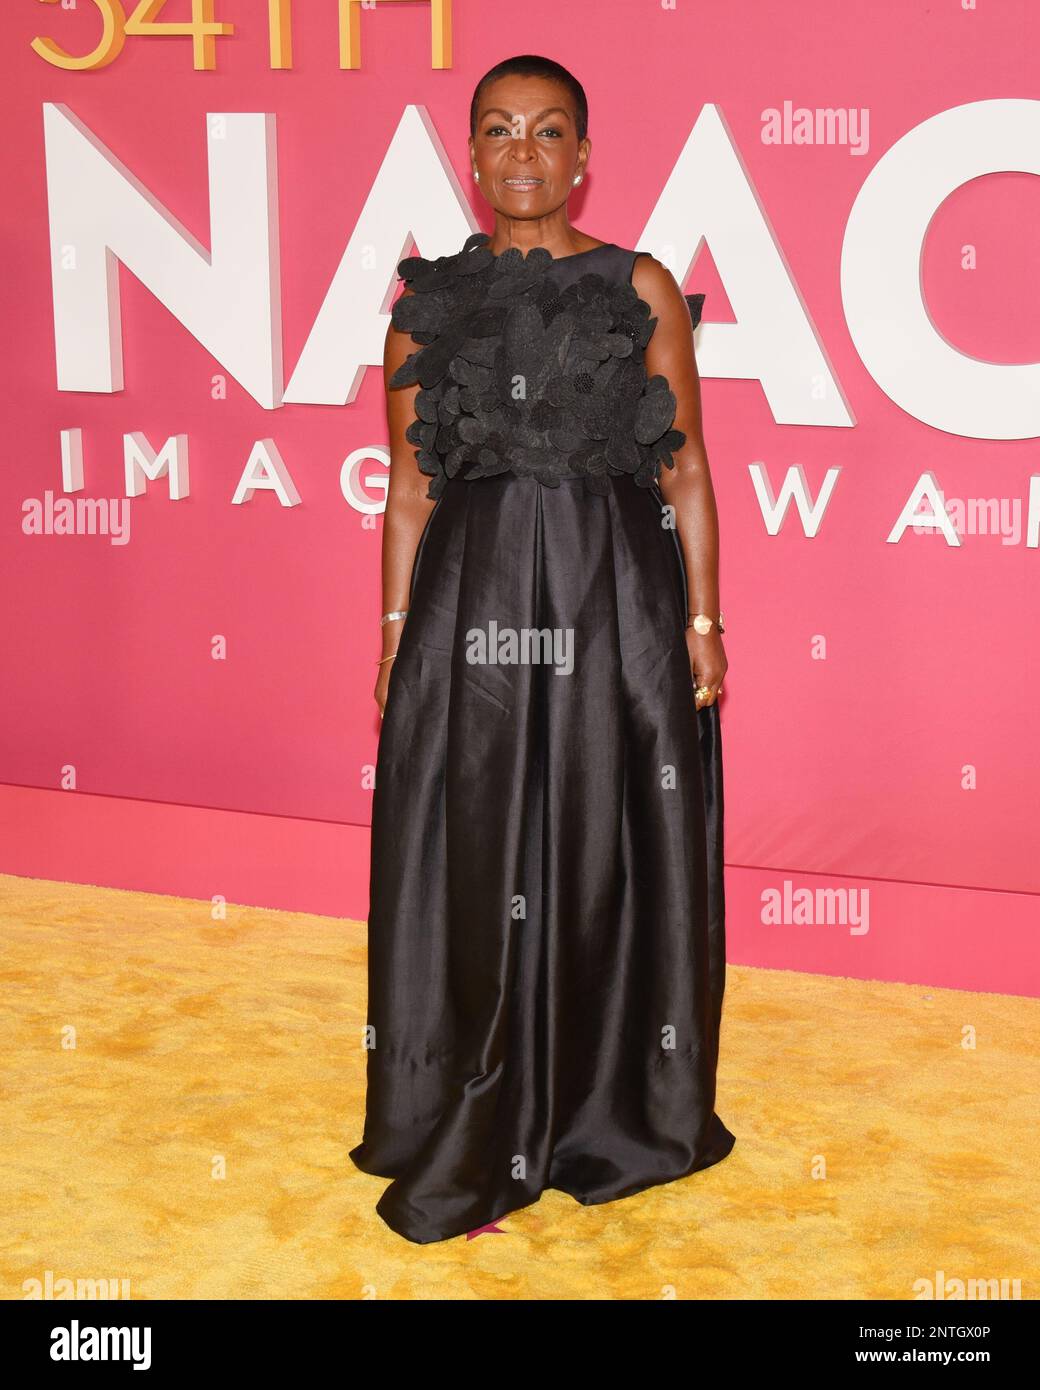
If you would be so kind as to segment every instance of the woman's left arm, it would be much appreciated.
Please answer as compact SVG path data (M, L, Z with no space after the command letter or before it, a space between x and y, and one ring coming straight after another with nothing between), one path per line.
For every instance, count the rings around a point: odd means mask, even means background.
M697 612L716 620L720 615L719 578L719 532L717 508L703 436L699 374L696 363L690 310L679 286L668 268L647 253L636 258L632 276L633 286L658 320L644 356L647 376L664 375L678 402L673 428L684 433L687 441L674 453L675 467L662 468L658 486L666 503L673 508L687 576L688 604L687 624ZM716 626L703 636L687 626L686 638L695 685L709 687L710 695L697 701L698 708L714 703L728 666L721 636Z

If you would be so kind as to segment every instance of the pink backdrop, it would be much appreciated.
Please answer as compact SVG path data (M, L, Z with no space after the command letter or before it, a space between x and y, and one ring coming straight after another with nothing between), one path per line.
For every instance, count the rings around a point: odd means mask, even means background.
M1040 10L1023 0L965 11L953 0L884 0L867 6L744 0L663 7L652 0L528 0L518 8L455 0L453 67L431 71L429 8L419 1L363 12L361 69L339 69L335 3L295 5L292 71L270 71L266 3L225 0L216 9L237 31L216 43L216 71L193 72L188 38L131 38L111 66L84 74L51 68L28 47L43 32L77 53L97 42L98 12L85 0L73 12L27 3L8 16L5 55L4 362L7 456L0 478L3 533L2 871L363 917L376 715L372 694L378 645L380 532L343 499L340 465L354 450L386 447L382 373L372 364L349 404L262 407L129 270L117 271L125 384L115 393L57 390L43 104L62 104L206 248L210 243L206 113L274 113L284 379L291 377L406 108L424 107L469 203L461 228L493 226L467 170L468 105L475 81L512 52L543 52L573 69L589 93L593 152L587 184L570 205L574 224L603 239L656 251L651 219L703 108L717 108L852 425L778 423L760 381L707 370L703 334L737 318L718 269L722 248L704 244L683 288L707 293L699 341L707 442L723 526L722 588L731 669L723 702L731 959L802 969L1034 994L1040 987L1034 944L1040 876L1034 812L1038 753L1036 548L1026 546L1025 515L1035 438L977 439L924 422L896 404L867 371L847 323L840 273L846 227L863 182L885 152L934 115L974 103L1036 98ZM1037 181L1015 167L966 182L938 205L920 254L921 283L937 333L971 359L1031 364L1038 354ZM62 489L60 430L82 430L84 497L124 496L123 435L138 431L155 447L184 433L190 453L190 496L173 502L162 478L130 502L131 541L21 533L22 503ZM930 471L948 497L1022 507L1020 538L968 533L957 548L928 533L885 543L918 478ZM869 113L869 146L763 141L763 112L786 104ZM803 888L868 894L870 929L763 919L762 893ZM768 534L750 468L758 463L776 494L795 465L815 498L829 469L841 470L817 535L807 537L792 506L776 535ZM255 440L273 438L302 502L289 508L263 490L242 506L231 501ZM407 238L377 248L389 307ZM424 207L404 185L398 198L424 254ZM682 193L693 221L713 189ZM211 659L214 634L227 638L227 660ZM190 6L170 4L162 19L188 18Z

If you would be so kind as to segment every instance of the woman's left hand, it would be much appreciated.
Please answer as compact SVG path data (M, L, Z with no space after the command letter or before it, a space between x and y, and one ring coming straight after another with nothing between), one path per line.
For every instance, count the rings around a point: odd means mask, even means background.
M695 693L695 704L698 709L706 707L716 702L728 665L721 635L715 627L707 634L699 634L691 627L686 630L686 638ZM696 693L700 687L708 687L707 695Z

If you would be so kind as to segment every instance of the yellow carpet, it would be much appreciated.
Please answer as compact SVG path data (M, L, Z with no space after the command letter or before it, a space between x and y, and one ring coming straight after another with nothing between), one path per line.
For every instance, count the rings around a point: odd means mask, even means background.
M1035 1156L1038 1005L1036 1000L730 967L717 1108L738 1142L726 1161L689 1179L588 1209L556 1191L499 1223L504 1232L416 1247L391 1232L372 1210L387 1182L355 1170L346 1153L360 1138L364 1095L365 931L362 923L229 906L226 921L212 921L210 903L0 876L2 1026L0 1298L23 1298L27 1279L129 1279L131 1298L510 1299L912 1298L918 1279L1020 1278L1022 1298L1037 1297L1035 1222L1040 1202Z

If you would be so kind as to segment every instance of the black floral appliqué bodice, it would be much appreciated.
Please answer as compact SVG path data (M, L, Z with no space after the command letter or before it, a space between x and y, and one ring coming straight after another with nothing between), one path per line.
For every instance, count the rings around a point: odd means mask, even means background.
M420 345L390 378L390 388L418 385L414 420L407 430L420 470L431 478L427 496L437 498L451 478L475 479L508 472L551 486L578 476L593 493L609 492L609 476L630 474L637 486L650 487L687 437L673 426L677 401L663 374L648 379L643 357L657 321L628 278L587 271L562 287L553 269L589 258L593 251L556 259L545 248L508 249L497 257L487 249L488 233L473 233L458 253L429 260L415 255L398 263L398 274L414 292L396 299L391 314L393 325ZM703 294L685 296L694 326L699 321ZM613 248L629 265L633 254Z

